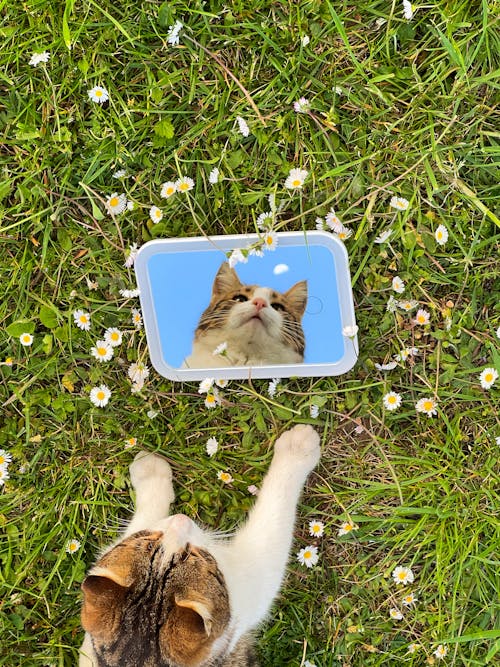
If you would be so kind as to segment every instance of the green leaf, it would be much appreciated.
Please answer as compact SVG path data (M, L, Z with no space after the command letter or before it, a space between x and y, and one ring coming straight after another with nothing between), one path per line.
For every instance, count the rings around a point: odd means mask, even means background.
M6 329L7 335L18 338L21 334L26 333L33 334L35 329L35 325L33 321L26 319L19 319L9 325Z
M153 127L153 131L159 136L164 138L169 139L173 138L174 134L174 128L171 122L167 119L163 119L157 123Z
M174 21L172 12L170 8L170 2L165 2L160 5L158 12L158 22L161 27L166 27L171 25Z
M48 306L41 306L38 316L41 322L46 328L50 329L54 329L59 325L58 321L57 312L52 308Z

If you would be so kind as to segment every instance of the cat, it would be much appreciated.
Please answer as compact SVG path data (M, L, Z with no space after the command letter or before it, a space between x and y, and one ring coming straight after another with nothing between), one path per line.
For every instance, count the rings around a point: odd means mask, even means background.
M301 281L292 286L288 291L281 293L271 288L242 284L235 270L225 261L220 267L214 279L210 303L202 314L195 332L191 355L184 360L183 368L202 368L236 366L253 366L300 363L304 361L305 339L301 323L307 301L307 281ZM223 354L213 354L219 345L226 345Z
M86 634L80 653L79 667L258 667L251 632L265 617L281 585L292 543L296 509L303 485L320 458L319 435L310 425L297 425L277 439L271 464L247 521L229 538L204 531L184 514L167 515L174 496L171 468L166 460L155 454L140 452L130 466L130 476L136 495L136 509L124 535L99 558L82 583L83 599L81 618Z

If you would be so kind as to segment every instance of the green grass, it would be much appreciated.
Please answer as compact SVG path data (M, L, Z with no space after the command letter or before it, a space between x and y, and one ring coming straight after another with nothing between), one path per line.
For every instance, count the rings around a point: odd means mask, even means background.
M0 270L0 361L14 360L0 367L0 447L11 452L10 477L0 489L1 665L74 665L82 635L79 623L80 582L101 547L115 538L132 505L127 469L138 446L163 452L175 471L179 509L215 528L232 530L253 503L246 486L259 483L269 463L275 437L295 422L313 422L322 434L323 461L311 479L299 511L294 552L311 542L306 524L313 518L325 522L318 566L307 571L292 557L285 587L259 639L263 665L301 665L304 658L321 667L430 664L438 643L449 649L441 664L471 667L494 664L500 655L498 556L498 382L489 390L480 389L479 373L487 366L500 368L497 328L500 324L499 117L500 33L495 2L463 0L420 4L411 23L402 18L401 2L343 2L123 3L26 0L23 4L2 2L0 66ZM138 301L121 299L119 289L134 286L133 271L122 266L127 248L155 237L252 232L271 191L287 203L276 229L310 229L332 206L355 233L348 241L361 349L358 365L344 377L284 380L271 400L264 381L228 384L223 405L208 412L195 384L173 384L152 372L142 393L131 395L127 364L147 354L144 333L133 328L129 313ZM431 325L415 328L409 315L385 311L395 274L406 282L406 294L431 313ZM402 598L390 575L396 565L412 566L418 603L397 622L388 613ZM88 351L109 325L127 332L113 361L99 366ZM183 173L194 177L195 187L188 197L159 198L161 183ZM113 221L102 205L111 192L125 192L136 208ZM282 188L289 169L296 165L311 172L301 193L291 196ZM419 355L385 374L374 367L408 346L418 346ZM89 389L105 381L114 393L106 409L91 406ZM439 398L438 416L417 415L414 403L425 395ZM110 91L110 102L102 107L89 102L87 91L99 83ZM75 328L71 314L79 307L93 313L90 333ZM391 389L402 394L404 404L394 413L383 411L382 396ZM178 48L166 44L167 28L178 18L186 25ZM411 204L404 214L388 208L391 195L405 196ZM312 114L295 114L292 103L303 95L312 103ZM440 222L450 230L447 245L437 246L433 233ZM238 114L248 121L252 133L246 140L234 130ZM339 539L338 526L350 517L360 529ZM163 221L153 227L147 214L152 203L164 210ZM50 51L48 65L29 66L32 52ZM230 469L235 483L221 489L215 473ZM375 237L392 223L394 231L389 244L374 244ZM22 349L17 336L24 330L35 334L33 347ZM222 445L212 460L203 447L211 435ZM218 165L224 180L210 186L207 174ZM71 537L83 545L73 556L64 550ZM129 173L121 182L111 176L120 167ZM321 406L318 419L309 417L310 404ZM136 436L137 448L127 449L125 440ZM412 655L407 652L412 641L422 646Z

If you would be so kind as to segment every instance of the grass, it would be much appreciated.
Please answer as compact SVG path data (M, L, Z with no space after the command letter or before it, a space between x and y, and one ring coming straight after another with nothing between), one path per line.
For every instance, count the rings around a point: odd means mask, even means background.
M124 3L27 0L23 5L2 3L0 121L0 256L1 260L0 339L0 368L0 447L12 453L8 479L0 489L1 665L74 665L82 635L79 624L80 582L101 547L114 538L132 508L127 468L138 446L164 453L177 479L178 508L214 528L233 529L252 503L246 486L259 483L268 465L275 437L295 422L313 422L322 434L323 461L308 485L297 520L295 551L311 542L307 525L312 518L325 522L318 566L308 571L292 557L284 589L258 639L263 665L301 665L307 659L320 667L441 664L471 667L494 664L500 653L498 614L498 382L489 390L481 389L478 377L484 367L500 367L497 329L500 324L498 109L500 34L494 4L486 0L435 2L417 6L413 21L403 20L401 2L342 2ZM138 302L121 298L118 289L134 287L133 271L122 266L128 247L156 237L251 232L272 191L287 203L276 229L310 229L332 206L355 233L348 241L361 349L358 365L344 377L284 380L271 400L265 381L229 384L222 407L206 410L196 384L172 384L152 372L142 393L131 395L125 368L147 354L144 333L131 325L130 311ZM407 314L385 310L395 274L406 282L405 294L431 313L430 325L416 328ZM401 606L401 592L390 576L396 565L411 566L418 603L397 622L389 619L389 608ZM98 366L89 349L108 326L119 326L127 335L113 361ZM182 174L193 176L196 186L188 197L159 198L160 183ZM115 191L125 192L136 208L114 220L105 211L104 200ZM303 192L290 197L281 187L291 166L310 171ZM103 381L114 391L109 406L100 410L89 403L89 388ZM388 373L375 368L409 345L420 352ZM414 403L425 395L439 398L437 416L417 415ZM78 307L92 312L92 329L86 333L74 327L72 314ZM383 411L382 396L391 389L403 395L403 405L394 413ZM98 83L109 89L110 101L102 107L89 101L87 91ZM167 30L179 18L185 25L178 47L167 45ZM410 207L400 214L387 205L392 194L408 198ZM311 114L295 114L292 103L303 95L312 103ZM447 244L438 247L433 233L440 222L450 230ZM235 130L236 115L246 118L252 133L246 140ZM219 439L220 451L209 460L203 447L211 435ZM153 227L147 214L152 203L162 207L164 219ZM48 64L28 65L32 52L50 51ZM222 488L215 474L225 468L233 474L234 484ZM350 518L359 530L338 538L338 526ZM394 231L388 244L377 245L373 239L391 224ZM35 334L32 347L22 348L17 338L24 331ZM225 179L212 187L207 174L217 165ZM83 546L70 556L64 548L72 537ZM442 662L432 656L439 643L449 650ZM120 167L130 174L119 182L111 176ZM140 444L129 450L125 439L135 436ZM310 418L311 403L320 407L318 419Z

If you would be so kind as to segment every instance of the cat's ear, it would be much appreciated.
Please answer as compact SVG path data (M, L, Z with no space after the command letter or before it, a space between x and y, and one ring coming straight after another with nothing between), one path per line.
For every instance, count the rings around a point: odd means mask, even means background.
M161 631L161 641L165 643L168 655L178 664L188 667L200 664L208 655L212 641L210 637L212 630L212 606L209 600L195 592L190 592L175 596L175 604L166 622Z
M242 285L235 270L231 268L227 262L224 262L219 269L214 280L212 291L212 297L216 296L240 289Z
M95 638L107 639L115 632L120 617L119 610L128 589L128 582L120 574L104 568L96 568L93 572L86 577L81 586L83 593L83 602L81 614L82 627Z
M304 280L296 283L286 292L284 294L291 309L300 317L303 315L306 307L308 295L307 281Z

